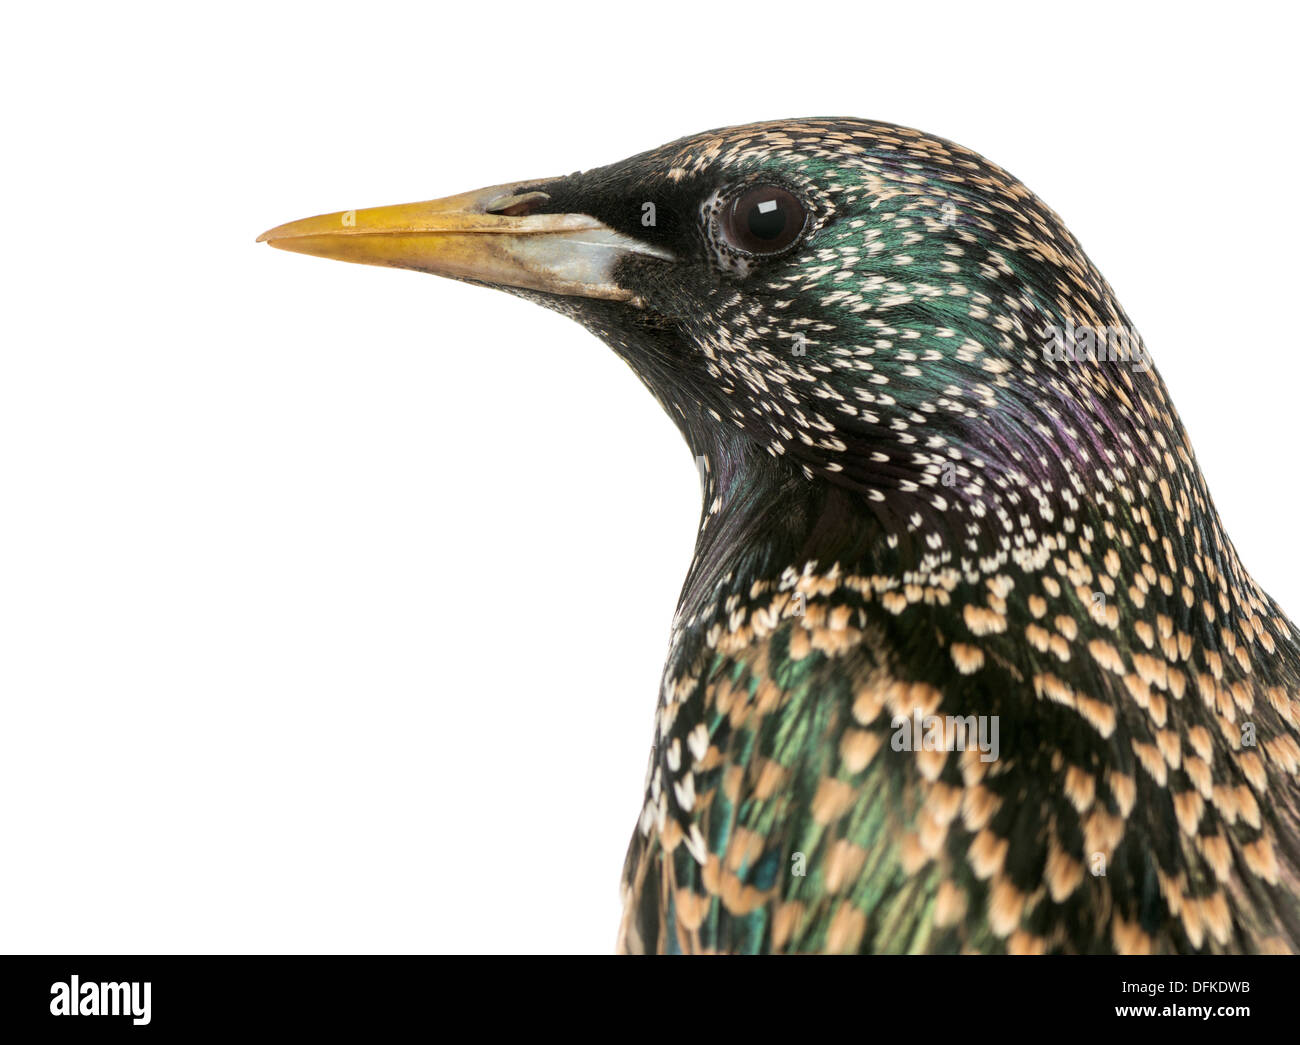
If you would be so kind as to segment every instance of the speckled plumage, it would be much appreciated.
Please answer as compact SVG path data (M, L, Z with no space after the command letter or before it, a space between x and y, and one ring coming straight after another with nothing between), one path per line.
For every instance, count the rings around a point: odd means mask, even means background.
M514 290L587 325L622 355L677 423L702 470L703 508L697 545L681 595L662 684L643 809L626 859L622 951L1232 952L1300 950L1300 635L1237 560L1165 388L1113 292L1056 215L1010 175L965 148L903 127L854 119L805 119L714 130L510 197L526 213L585 214L656 251L629 254L615 274L629 301ZM738 191L773 184L802 200L810 216L804 234L784 253L752 257L719 234L719 214ZM895 750L896 724L919 714L964 721L997 718L1001 750ZM1118 331L1128 355L1070 358L1044 350L1052 330Z
M630 951L1287 951L1300 945L1297 636L1289 620L1245 572L1219 522L1186 436L1155 370L1124 362L1045 360L1042 332L1055 324L1132 329L1111 290L1058 218L1012 177L968 150L908 129L858 120L798 120L710 132L574 179L554 207L598 199L597 217L641 236L628 217L643 198L671 217L662 241L703 260L694 273L628 272L642 310L548 301L574 313L624 354L678 422L704 467L704 508L695 558L683 592L661 694L644 810L628 856L621 948ZM709 234L708 211L725 186L759 178L794 187L814 206L814 229L793 253L767 262L739 263ZM893 751L892 722L916 709L942 716L999 715L1002 757L986 764L973 751Z

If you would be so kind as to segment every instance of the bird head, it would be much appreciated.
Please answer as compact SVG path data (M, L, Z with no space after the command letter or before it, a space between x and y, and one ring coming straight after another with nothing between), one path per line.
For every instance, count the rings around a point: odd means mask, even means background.
M987 554L1025 530L1030 516L1050 523L1088 499L1100 473L1151 466L1184 442L1143 346L1104 281L1055 214L1007 173L965 148L906 128L855 119L810 119L762 123L697 134L605 167L561 177L518 182L425 203L335 213L280 226L260 237L274 247L349 261L414 269L506 289L572 316L597 333L630 364L675 420L704 468L706 516L738 488L772 491L805 484L886 521L886 531L915 547L912 564L941 547ZM1074 331L1110 333L1110 358L1077 359Z

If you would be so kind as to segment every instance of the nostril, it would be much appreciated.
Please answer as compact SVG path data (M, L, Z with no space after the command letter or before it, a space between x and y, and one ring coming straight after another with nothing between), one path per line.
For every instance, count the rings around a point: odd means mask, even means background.
M513 195L507 195L496 197L485 205L485 213L512 217L525 216L536 211L541 204L550 199L548 193L537 191Z

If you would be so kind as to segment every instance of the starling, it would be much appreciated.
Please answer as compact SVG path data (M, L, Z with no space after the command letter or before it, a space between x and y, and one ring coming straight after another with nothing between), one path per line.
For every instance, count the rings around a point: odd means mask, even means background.
M645 798L625 864L619 949L628 952L802 952L1167 953L1294 952L1300 945L1300 635L1244 569L1219 520L1186 434L1144 345L1109 286L1056 215L1008 173L962 146L904 127L853 118L758 123L694 135L607 167L421 203L326 215L277 227L260 238L281 249L356 262L415 269L504 289L577 319L621 355L678 425L701 472L702 513L662 679Z

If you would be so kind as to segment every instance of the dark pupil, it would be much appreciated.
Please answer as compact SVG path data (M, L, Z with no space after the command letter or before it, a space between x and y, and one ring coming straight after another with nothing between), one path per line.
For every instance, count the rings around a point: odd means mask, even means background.
M773 240L779 237L785 228L787 217L783 204L779 200L758 201L749 211L747 222L750 233L760 240Z

